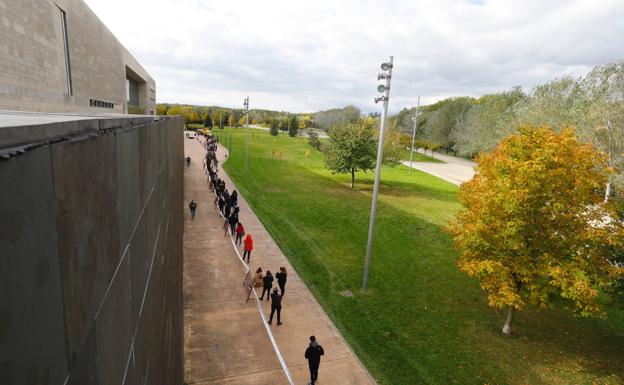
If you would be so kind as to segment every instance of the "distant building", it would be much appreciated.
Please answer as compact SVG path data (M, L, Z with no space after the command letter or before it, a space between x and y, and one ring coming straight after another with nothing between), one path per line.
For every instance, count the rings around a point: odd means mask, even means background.
M150 76L82 0L0 0L0 110L99 114L104 113L125 113L154 114L156 101L155 82Z

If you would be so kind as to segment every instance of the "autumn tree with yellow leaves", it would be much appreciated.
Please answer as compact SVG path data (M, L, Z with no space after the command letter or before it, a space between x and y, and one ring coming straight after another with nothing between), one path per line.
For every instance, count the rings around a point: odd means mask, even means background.
M615 250L621 250L624 237L623 227L615 208L603 200L602 188L613 171L609 169L605 155L590 144L580 142L572 129L565 129L557 134L547 127L524 126L499 144L493 152L480 155L477 159L478 164L474 178L460 187L459 199L465 207L445 229L453 236L454 246L459 253L458 267L470 276L477 278L482 288L487 291L489 304L495 308L508 308L508 316L502 332L510 335L515 312L529 303L544 308L551 306L553 298L559 297L573 313L583 316L600 316L604 314L597 300L599 291L608 288L619 277L623 276L623 268L614 261Z

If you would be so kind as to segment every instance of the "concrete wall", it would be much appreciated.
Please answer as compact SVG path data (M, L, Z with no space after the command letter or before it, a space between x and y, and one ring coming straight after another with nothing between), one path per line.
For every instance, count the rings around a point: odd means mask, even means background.
M182 122L180 118L169 118L158 121L142 117L88 120L31 127L0 128L0 256L0 384L5 385L41 384L110 385L123 384L180 385L183 381L183 295L182 291L183 181L183 163Z
M0 0L0 110L10 110L44 112L117 113L127 113L126 79L127 69L144 81L139 106L145 114L151 114L155 109L155 82L82 0ZM68 40L73 94L68 95L64 42L60 12L60 8L66 12ZM114 104L113 108L95 107L90 104L91 99Z

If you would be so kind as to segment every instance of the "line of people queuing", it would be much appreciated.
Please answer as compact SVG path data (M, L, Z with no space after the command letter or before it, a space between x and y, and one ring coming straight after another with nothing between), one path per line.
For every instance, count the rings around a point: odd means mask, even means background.
M240 220L240 208L238 204L238 194L236 190L230 192L227 188L224 180L220 179L218 175L218 169L217 150L218 138L212 137L207 137L206 141L203 143L206 153L203 163L203 167L208 177L209 190L215 193L213 204L225 218L223 228L225 238L230 233L235 240L235 245L243 244L243 260L250 264L250 258L253 247L253 238L250 234L246 234L245 229ZM266 293L266 301L271 300L271 310L268 322L270 326L276 313L277 325L282 325L281 318L282 300L286 292L287 272L283 265L274 276L268 269L264 275L262 268L258 267L253 278L253 287L262 287L263 289L260 301L264 300ZM315 336L310 336L310 342L304 356L308 361L311 379L310 385L317 381L320 358L324 353L323 347L317 343ZM195 216L197 203L193 199L189 205L192 220ZM275 280L278 287L273 287Z

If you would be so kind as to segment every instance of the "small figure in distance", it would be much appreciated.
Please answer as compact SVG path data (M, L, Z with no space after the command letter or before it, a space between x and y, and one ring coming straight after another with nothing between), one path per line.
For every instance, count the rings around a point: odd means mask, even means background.
M310 336L310 342L308 347L305 352L305 357L308 361L311 379L310 385L314 385L318 378L318 371L320 364L320 358L324 355L324 351L322 346L317 343L315 336Z
M193 220L195 216L197 207L197 203L193 200L191 200L190 204L189 202L189 206L191 217L192 221Z
M191 160L190 156L187 156L186 161L187 167L190 167Z
M270 297L273 280L274 279L270 271L267 270L266 274L263 279L263 291L260 300L264 300L264 295L266 292L266 300L269 301Z
M281 314L281 304L282 296L278 293L278 289L274 287L271 297L272 302L271 303L271 311L269 321L269 326L272 322L273 316L276 311L277 311L277 324L278 326L282 324L280 316Z
M252 234L247 234L244 241L244 248L243 260L244 262L246 256L247 258L247 263L251 262L250 261L250 254L253 249L253 239L251 235Z
M280 267L280 272L276 273L275 277L277 280L281 293L280 293L283 298L285 292L285 288L287 277L286 267Z
M261 267L257 267L259 268L256 271L256 273L253 280L253 286L255 287L259 287L263 285L263 278L264 278Z
M245 235L245 230L242 223L240 222L238 222L238 224L236 228L236 235L235 244L238 245L242 243L243 236Z

